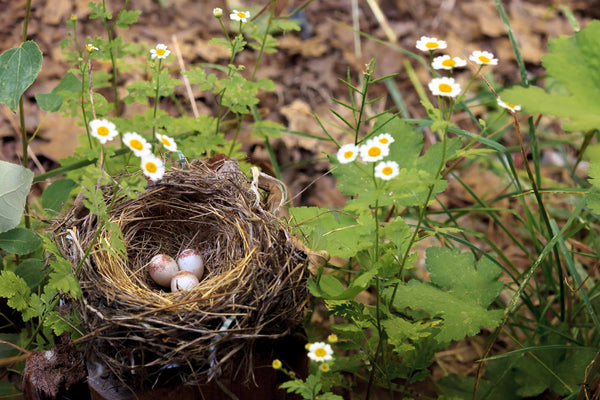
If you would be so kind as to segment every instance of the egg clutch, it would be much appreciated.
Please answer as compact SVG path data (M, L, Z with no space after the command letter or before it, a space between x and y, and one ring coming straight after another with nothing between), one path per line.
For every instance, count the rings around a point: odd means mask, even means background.
M149 273L153 280L159 285L165 287L169 287L171 291L186 290L190 290L198 286L199 281L202 277L204 270L203 259L199 252L194 249L185 249L179 255L175 261L171 256L164 254L156 254L150 261L147 267Z

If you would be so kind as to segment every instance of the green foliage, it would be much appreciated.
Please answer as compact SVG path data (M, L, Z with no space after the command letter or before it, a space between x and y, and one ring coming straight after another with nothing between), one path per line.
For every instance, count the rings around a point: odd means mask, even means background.
M307 377L306 381L299 379L290 380L280 385L280 389L286 389L287 393L296 393L306 400L344 400L341 396L330 393L321 393L322 388L322 384L319 379L321 374L315 375L312 374Z
M34 175L32 171L21 166L3 161L0 161L0 175L2 178L2 184L0 187L0 233L8 231L18 225L24 210L25 202L31 186Z
M487 258L483 258L476 264L471 253L461 253L457 250L431 247L427 249L427 267L430 272L431 283L421 282L414 280L399 286L393 304L396 309L401 310L408 308L425 311L433 318L440 318L442 322L439 333L433 337L441 343L448 343L453 340L457 340L477 334L481 327L494 328L499 324L503 314L503 310L487 310L488 306L493 302L502 289L503 284L498 281L501 270Z
M32 41L26 41L16 48L10 49L0 54L0 103L4 103L14 112L16 111L21 95L31 86L41 69L42 61L42 54L37 44Z
M346 258L355 255L358 251L368 248L372 246L372 233L373 225L368 223L373 220L370 220L368 215L357 216L344 212L331 211L326 209L321 209L317 207L298 207L290 209L290 213L299 226L296 230L297 233L302 235L312 249L319 250L326 250L332 255Z
M597 39L600 35L600 21L591 21L587 27L570 37L563 36L549 40L548 46L550 53L542 57L542 64L550 77L568 91L570 95L564 95L560 93L549 93L538 87L514 88L502 92L502 97L514 104L520 104L525 112L551 115L570 120L562 124L563 128L570 131L595 129L600 127L600 106L597 100L600 93L600 44Z
M64 76L59 84L49 93L43 94L42 92L35 95L36 100L41 109L48 112L57 112L62 106L64 97L77 94L81 87L81 81L73 73L69 72Z
M44 209L52 212L59 213L71 195L71 191L77 186L76 182L70 179L60 179L55 181L46 188L42 194L41 200L41 204Z
M0 234L0 248L8 252L20 255L24 255L32 253L42 244L42 239L36 233L29 229L21 228L14 228Z

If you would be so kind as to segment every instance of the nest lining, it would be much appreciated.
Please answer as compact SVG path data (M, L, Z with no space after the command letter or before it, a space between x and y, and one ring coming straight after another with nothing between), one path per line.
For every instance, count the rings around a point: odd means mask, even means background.
M107 248L109 233L103 229L95 242L96 218L92 213L78 217L82 213L75 206L61 226L69 228L70 241L65 232L58 235L59 244L75 266L82 260L85 249L92 245L94 250L84 262L78 274L83 294L79 305L87 335L87 348L116 375L130 382L133 375L145 382L155 381L162 375L177 375L180 380L196 383L209 380L222 374L251 376L252 345L255 339L281 337L295 329L300 321L307 296L306 283L306 255L294 246L285 227L274 215L264 209L258 194L258 188L251 185L235 161L226 159L219 162L195 161L185 170L174 169L136 199L119 200L110 215L110 220L119 225L125 239L127 258L119 257ZM185 248L195 248L204 258L205 272L197 287L189 291L167 292L150 278L145 266L154 255L162 253L175 257Z

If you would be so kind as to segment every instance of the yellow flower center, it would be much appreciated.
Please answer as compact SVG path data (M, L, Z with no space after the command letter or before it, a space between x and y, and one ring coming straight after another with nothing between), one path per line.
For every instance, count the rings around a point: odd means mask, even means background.
M156 54L159 56L161 56L165 54L165 49L159 48L160 49L156 49Z
M441 83L438 88L439 88L440 92L447 93L451 93L452 91L452 86L448 84L444 83Z
M240 18L246 18L246 14L243 12L238 12L237 15Z
M344 154L344 158L348 159L352 157L354 153L353 151L346 151Z
M392 174L393 172L393 168L388 166L387 166L382 169L382 174L388 176Z
M438 43L436 42L428 42L424 45L429 49L434 49L439 47Z
M136 139L132 139L129 143L132 148L136 150L143 150L143 146L142 142Z
M147 162L145 166L147 171L151 173L155 173L156 172L158 168L156 164L152 162Z
M449 67L453 67L457 64L456 63L453 59L444 59L441 64L444 66Z
M384 137L383 137L379 139L379 142L383 144L387 144L388 142L388 138Z
M509 103L505 103L507 106L513 109L516 107L514 104Z
M88 51L91 51L95 48L91 45L88 45L87 48Z
M482 62L485 63L489 63L491 61L488 57L481 55L477 58Z
M377 147L370 147L368 151L368 155L372 157L376 157L380 155L381 153L381 149Z
M162 142L165 146L169 147L171 146L171 142L166 138L165 137L161 137L161 140Z
M109 134L109 130L108 128L104 126L100 126L97 130L97 134L100 136L108 136Z
M315 355L318 357L324 357L327 355L327 351L324 348L320 347L322 348L317 348L315 351Z

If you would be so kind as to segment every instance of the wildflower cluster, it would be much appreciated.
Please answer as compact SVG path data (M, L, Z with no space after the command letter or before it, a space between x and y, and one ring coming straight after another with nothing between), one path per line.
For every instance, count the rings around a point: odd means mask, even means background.
M364 162L374 162L381 161L375 167L375 177L385 180L390 180L399 174L399 168L397 163L393 161L382 161L385 157L389 155L389 145L395 141L389 133L383 133L371 139L364 144L360 146L353 144L346 144L340 147L337 153L338 161L343 164L349 163L356 160L359 155Z
M435 70L446 70L451 71L455 68L465 67L468 61L459 57L452 57L449 55L443 55L433 58L433 53L437 50L447 49L447 43L434 37L422 36L416 43L416 48L420 50L429 52L431 59L431 67ZM462 90L459 83L455 82L454 78L449 77L433 78L428 86L433 95L447 97L455 98L461 94ZM472 52L468 59L472 62L479 66L479 70L488 65L498 65L498 59L490 52L477 50ZM512 113L520 110L520 106L506 103L498 97L497 100L498 105L508 110Z
M128 132L123 135L123 142L141 161L141 167L144 174L153 181L161 179L165 171L164 163L161 159L152 154L151 149L151 145L146 139L136 132ZM119 134L114 123L111 122L106 119L94 119L89 124L91 135L99 140L100 144L105 144L115 138ZM177 145L173 139L165 135L157 134L156 138L168 151L177 151Z

